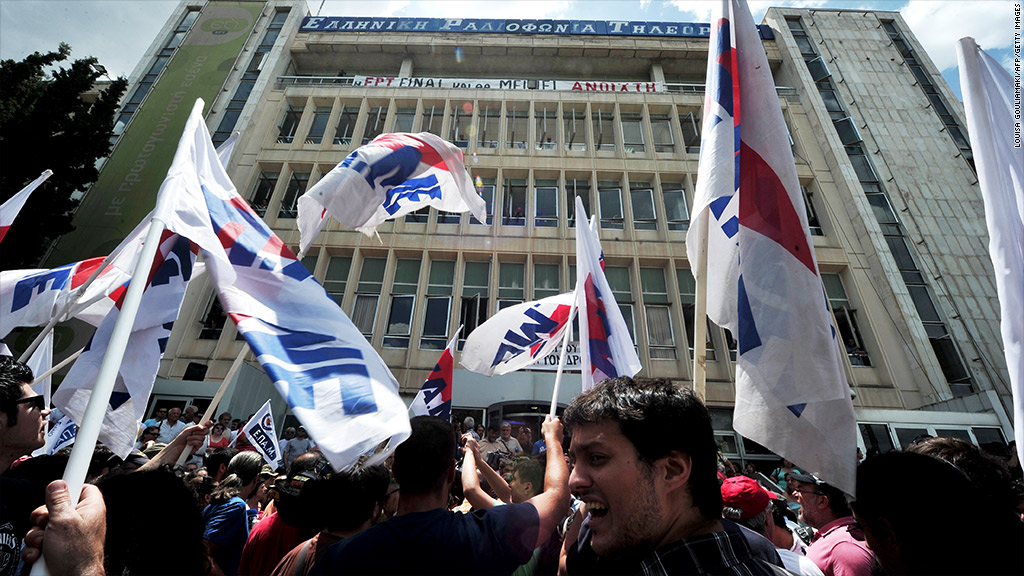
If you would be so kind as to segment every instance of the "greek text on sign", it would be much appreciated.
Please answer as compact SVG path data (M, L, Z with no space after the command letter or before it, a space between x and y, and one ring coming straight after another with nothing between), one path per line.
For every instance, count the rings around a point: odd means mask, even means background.
M529 370L550 371L557 371L561 352L561 344L554 352L538 359L536 363L532 364L525 369ZM567 350L566 357L565 372L580 372L581 368L581 361L578 342L570 342Z
M626 82L579 80L536 80L514 79L476 79L456 78L353 76L353 85L367 87L406 88L469 89L476 90L484 89L503 90L543 90L601 92L649 93L666 91L665 82Z

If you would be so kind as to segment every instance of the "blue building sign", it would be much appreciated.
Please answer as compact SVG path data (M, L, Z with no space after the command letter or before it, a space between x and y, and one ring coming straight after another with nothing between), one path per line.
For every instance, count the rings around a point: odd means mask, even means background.
M488 33L542 35L593 35L708 38L711 24L697 23L631 21L534 20L458 19L428 18L316 17L306 16L300 31L311 32L409 32Z

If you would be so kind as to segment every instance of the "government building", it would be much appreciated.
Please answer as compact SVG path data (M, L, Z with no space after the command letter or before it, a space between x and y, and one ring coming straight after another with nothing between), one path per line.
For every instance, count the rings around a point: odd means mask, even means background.
M460 147L487 208L486 220L427 209L379 226L379 240L329 224L303 261L392 369L409 403L460 325L463 338L503 307L572 290L575 282L574 196L597 216L610 284L644 366L640 374L691 386L695 345L707 349L707 397L720 447L731 460L767 464L776 457L732 431L736 344L729 333L711 324L706 342L694 342L694 282L684 247L698 166L709 24L669 22L368 18L308 14L305 1L203 2L183 0L136 68L118 120L116 146L76 216L77 231L63 238L50 255L50 266L107 253L151 208L194 98L206 99L208 126L216 144L241 133L227 169L239 191L283 240L297 251L296 199L356 148L385 132L431 132ZM900 450L921 434L956 436L998 453L1012 436L1009 380L1001 345L999 315L982 204L962 106L898 12L770 8L759 28L789 133L823 281L846 352L845 370L856 411L861 449ZM244 344L204 277L192 283L162 363L150 405L207 405ZM528 369L495 378L455 369L452 413L485 422L505 419L533 426L536 438L551 401L557 356ZM251 354L221 406L242 418L272 398L278 423L294 418ZM580 390L578 351L573 343L558 400L562 407Z

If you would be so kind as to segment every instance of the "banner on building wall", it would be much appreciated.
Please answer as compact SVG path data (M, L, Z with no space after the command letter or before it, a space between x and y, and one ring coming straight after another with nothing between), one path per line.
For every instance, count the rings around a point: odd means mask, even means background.
M666 92L665 82L626 82L583 80L537 80L515 79L480 79L423 77L353 76L353 86L393 88L426 88L479 90L483 89L506 90L547 90L597 92L642 93Z
M629 21L538 20L463 19L451 18L382 18L360 17L316 17L305 17L300 31L333 32L417 32L484 33L543 35L601 35L708 38L711 24L704 23Z
M552 353L542 357L533 364L523 369L525 370L533 370L557 372L562 347L560 344ZM570 342L566 354L565 372L580 372L581 368L581 358L578 342Z
M119 143L103 167L97 180L78 208L74 220L75 230L62 237L47 261L55 266L109 253L153 207L157 192L174 155L180 134L196 97L212 102L218 94L265 6L265 2L213 1L207 3L128 126Z

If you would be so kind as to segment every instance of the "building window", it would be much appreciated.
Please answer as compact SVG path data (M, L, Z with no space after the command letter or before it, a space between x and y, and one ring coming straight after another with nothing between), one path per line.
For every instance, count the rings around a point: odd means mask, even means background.
M294 106L289 104L286 110L281 124L277 141L279 143L289 144L293 142L296 130L301 118L303 110L303 106Z
M534 263L534 286L533 299L537 300L548 297L555 296L561 293L560 282L560 264Z
M631 182L630 187L631 206L633 213L633 225L635 230L657 230L657 222L654 204L653 191L649 182Z
M641 115L636 113L624 113L621 117L621 122L624 148L627 153L637 153L645 151L645 142L643 132Z
M823 232L813 201L813 194L809 191L807 187L801 186L808 222L809 229L811 234L814 235L822 236Z
M482 111L478 111L478 133L477 147L483 149L495 149L498 147L500 110L491 110L489 106L485 106Z
M690 270L685 268L677 268L676 270L682 308L684 327L686 334L689 352L689 357L692 361L694 356L695 320L695 281ZM716 361L716 355L711 335L713 325L708 319L705 345L707 361Z
M600 225L601 229L613 229L620 230L624 228L621 188L617 182L608 181L598 183L598 189L600 216Z
M633 304L634 300L632 290L630 272L628 267L620 266L605 266L605 274L612 291L614 298L618 305L628 329L631 341L635 343L635 325L633 311Z
M199 338L215 340L219 339L225 325L227 317L216 294L212 294L204 315L201 321L201 328Z
M496 189L495 180L492 178L485 178L481 180L482 185L478 187L477 191L486 204L486 223L479 222L474 215L470 217L471 223L478 225L489 225L493 224L494 205L494 197Z
M451 129L450 140L457 146L461 148L469 148L469 137L472 118L472 104L468 102L467 103L454 106L451 111ZM468 109L468 112L463 109Z
M594 124L593 129L596 150L601 151L615 151L615 145L614 112L610 110L604 110L597 108L593 113L592 119Z
M369 108L366 124L361 142L363 145L367 144L383 132L388 110L387 108L378 106Z
M395 120L393 132L400 132L409 133L413 132L416 111L415 108L399 108L395 116Z
M558 227L558 215L559 193L556 180L536 180L534 189L535 203L535 219L534 224L538 227Z
M306 144L321 144L332 109L332 106L317 106L314 112L310 128L306 138Z
M261 170L250 199L250 206L259 216L263 217L267 209L279 176L279 172L269 172Z
M687 199L685 189L682 183L676 182L662 182L661 188L669 230L680 230L684 231L688 229L690 215L687 203Z
M420 132L428 132L441 137L443 115L443 107L439 107L431 104L428 108L425 104L421 120Z
M679 118L682 135L683 144L687 153L692 154L699 154L701 142L701 124L702 120L699 111L689 110L679 110Z
M291 176L282 201L278 216L281 218L297 218L297 200L305 192L310 176L310 172L293 172Z
M430 206L425 206L405 216L405 222L410 223L419 223L424 224L428 222L429 218L429 214Z
M833 312L835 316L838 330L851 365L856 366L872 366L871 362L863 342L856 319L856 310L851 307L846 291L838 274L821 273L821 278Z
M565 150L585 151L587 148L585 129L586 123L586 115L584 110L577 110L574 108L569 110L563 109L564 130L566 139L565 146Z
M441 350L446 347L454 281L455 261L445 260L431 260L427 289L426 308L422 336L419 347L422 349Z
M489 286L490 262L472 262L466 261L464 267L464 276L462 286L462 294L460 306L460 323L465 327L460 339L459 348L461 349L467 335L471 333L481 324L487 320L489 301Z
M392 289L391 305L388 318L386 333L383 342L385 347L396 348L408 348L415 305L415 297L419 279L420 259L398 259Z
M557 106L552 105L550 110L545 106L535 105L534 113L535 117L535 131L536 137L535 148L538 150L555 150L557 147Z
M526 191L527 187L525 179L513 179L509 178L504 181L502 204L502 224L508 226L525 226L526 201Z
M668 291L663 268L647 268L641 267L640 272L649 347L649 352L651 359L676 359L676 351L670 313Z
M504 262L499 264L499 275L498 308L500 310L513 305L521 303L525 301L525 264Z
M379 298L383 290L383 280L386 264L386 258L364 258L357 288L357 292L351 319L360 332L369 338L372 334L375 322Z
M652 114L650 117L653 134L654 147L656 152L661 153L671 153L675 152L675 147L674 136L669 115L665 114Z
M579 197L588 216L592 213L590 207L590 184L589 180L583 179L572 179L566 181L567 199L567 226L571 228L575 227L575 198Z
M323 286L328 295L341 307L346 289L347 281L351 266L352 258L347 256L338 256L330 258L325 278L323 282Z
M360 106L343 104L336 129L333 143L336 145L351 145Z
M528 112L523 109L516 109L510 106L506 111L506 136L505 147L512 149L526 149L527 145L528 131Z

